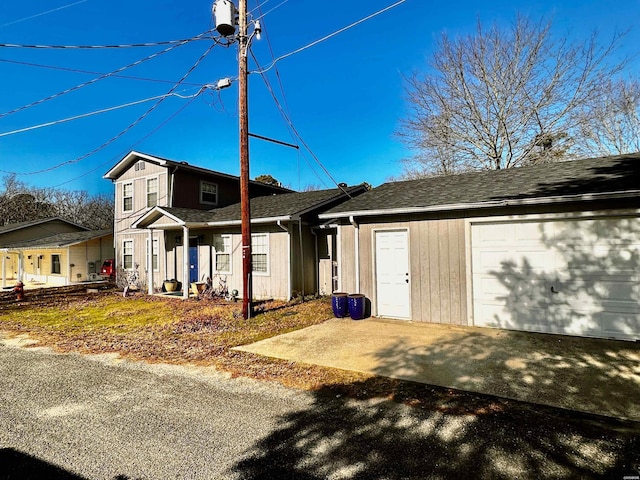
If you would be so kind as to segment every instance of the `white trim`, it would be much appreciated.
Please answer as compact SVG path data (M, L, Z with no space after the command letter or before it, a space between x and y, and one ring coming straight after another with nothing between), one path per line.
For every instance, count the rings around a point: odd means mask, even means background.
M292 216L281 216L277 217L251 218L251 224L276 223L279 221L290 221ZM241 220L228 220L226 221L218 221L206 222L206 226L232 226L241 225Z
M121 197L122 213L127 213L134 212L135 205L135 186L133 180L128 180L119 182L122 186ZM131 185L131 196L130 194L131 202L131 209L129 210L125 209L125 198L130 198L125 196L125 185Z
M271 259L270 244L270 236L268 232L261 232L257 233L252 233L251 236L251 243L252 241L251 250L253 256L255 253L253 242L253 238L265 236L266 242L266 256L267 254L266 263L266 271L264 272L255 270L255 265L252 258L252 275L266 277L270 276L270 263Z
M143 177L145 190L145 208L151 209L156 207L160 205L159 201L160 201L160 174L156 174ZM155 205L149 205L149 180L156 180L156 201Z
M156 267L152 269L155 272L159 272L159 264L160 258L159 254L160 246L159 237L153 236L152 241L157 244L157 248L155 254L157 258ZM153 258L151 258L151 264L149 261L149 238L147 238L145 245L146 250L145 253L145 258L146 268L148 271L149 266L153 264ZM149 232L154 232L150 228Z
M131 271L135 270L135 243L134 238L122 238L121 241L122 250L121 253L122 256L120 260L121 261L122 269L126 271ZM131 268L127 268L125 265L125 242L131 242ZM116 265L118 264L116 259Z
M614 210L596 210L580 212L566 212L542 214L523 214L495 216L486 216L474 218L465 218L465 222L474 223L488 223L522 221L565 220L563 219L574 220L587 219L605 217L632 217L640 215L640 209L618 209Z
M636 190L620 193L611 192L605 193L574 195L525 199L509 199L494 201L439 205L435 206L408 207L398 208L353 211L334 213L326 213L318 215L318 219L348 218L352 216L377 216L422 213L457 210L503 207L507 207L564 203L574 201L586 201L616 199L635 198L640 194L640 190Z
M406 232L406 243L407 265L409 277L408 300L408 317L397 317L385 316L385 318L395 318L403 320L412 320L412 299L413 281L411 273L412 266L411 255L411 241L410 226L406 227L386 228L385 227L375 228L371 229L372 235L372 246L373 266L372 270L373 274L373 283L372 287L374 292L375 304L375 316L379 316L378 305L377 263L377 246L376 237L377 233L394 232ZM373 301L372 303L372 309L374 308Z
M214 274L218 274L233 275L233 234L221 234L213 233L213 239L211 247L212 255L213 256L212 261L213 266ZM216 237L222 239L224 246L224 240L226 237L229 241L229 251L220 252L220 254L228 255L229 259L229 270L219 270L217 263L217 257L218 253L215 247L216 243Z

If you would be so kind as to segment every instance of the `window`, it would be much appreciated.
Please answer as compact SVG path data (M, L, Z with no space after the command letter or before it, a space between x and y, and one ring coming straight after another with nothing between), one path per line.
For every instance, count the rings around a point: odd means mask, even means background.
M201 181L200 186L200 203L215 205L217 205L218 201L217 194L217 184Z
M51 260L51 273L54 274L61 274L60 255L57 254L53 254Z
M145 163L144 161L140 161L135 164L135 171L145 170Z
M251 243L252 255L252 266L253 272L258 273L268 274L268 237L266 233L264 234L258 234L252 235Z
M158 197L158 178L149 178L146 183L147 187L147 207L153 207L157 205Z
M123 211L133 211L133 183L124 183L123 186Z
M129 270L133 269L133 240L123 240L123 260L122 265L125 270Z
M152 258L152 267L154 271L158 271L158 259L159 243L159 239L153 239L152 243L153 247ZM147 254L146 258L145 269L148 269L149 251L149 241L147 238Z
M231 273L231 235L214 235L214 268L216 272Z

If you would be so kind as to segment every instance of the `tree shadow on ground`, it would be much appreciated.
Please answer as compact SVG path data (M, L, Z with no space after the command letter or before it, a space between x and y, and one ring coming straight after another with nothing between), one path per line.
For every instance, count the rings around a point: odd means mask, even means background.
M14 449L6 448L0 449L0 480L18 479L23 480L37 480L41 479L54 480L85 480L85 478L72 473L64 469L37 458Z
M423 398L419 409L381 399L356 399L340 396L340 387L327 388L315 393L315 401L310 408L283 417L275 431L254 446L236 466L233 472L246 479L265 478L292 479L426 479L471 478L477 479L606 478L621 478L625 475L637 475L640 462L640 425L612 421L607 424L594 417L582 416L547 408L535 409L525 404L483 396L471 396L459 392L414 384L411 398ZM367 389L375 390L375 379L343 387L351 392L356 387L365 397Z

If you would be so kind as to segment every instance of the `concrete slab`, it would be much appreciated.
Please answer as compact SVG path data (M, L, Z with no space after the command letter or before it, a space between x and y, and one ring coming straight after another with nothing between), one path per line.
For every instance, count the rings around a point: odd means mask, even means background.
M640 343L499 330L373 319L354 321L350 319L331 319L324 323L241 347L237 350L278 358L470 391L601 415L640 421Z

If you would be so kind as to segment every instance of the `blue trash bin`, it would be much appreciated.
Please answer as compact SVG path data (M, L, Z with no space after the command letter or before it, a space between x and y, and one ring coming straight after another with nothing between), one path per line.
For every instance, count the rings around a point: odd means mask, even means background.
M348 296L348 306L350 317L354 320L359 320L364 318L365 310L365 303L366 299L365 295L361 294L352 294Z
M346 293L336 292L332 294L332 306L333 312L335 317L340 318L346 317L349 313L348 306L348 294Z

